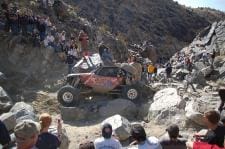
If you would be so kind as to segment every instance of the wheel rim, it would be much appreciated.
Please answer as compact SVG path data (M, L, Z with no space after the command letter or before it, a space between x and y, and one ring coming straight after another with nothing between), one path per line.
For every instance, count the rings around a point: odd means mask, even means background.
M129 89L127 93L127 97L132 100L134 100L136 97L137 99L138 93L136 89Z
M71 103L73 100L73 94L70 92L65 92L62 97L63 101L67 103Z

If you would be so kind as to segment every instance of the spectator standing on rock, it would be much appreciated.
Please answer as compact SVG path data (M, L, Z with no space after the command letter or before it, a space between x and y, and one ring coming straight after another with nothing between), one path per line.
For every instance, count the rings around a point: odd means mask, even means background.
M40 40L41 42L44 41L44 40L46 36L46 26L45 22L43 18L38 18L37 23L37 28L39 32Z
M225 126L219 123L220 119L220 115L217 111L213 110L209 111L204 113L204 121L208 129L207 133L203 136L201 135L204 138L202 139L199 138L198 140L202 142L205 142L211 145L216 145L222 148L224 147L224 142L225 130ZM187 146L188 148L192 148L196 142L187 142ZM199 136L199 134L194 135L197 137Z
M27 32L29 35L33 35L32 34L34 30L35 22L35 17L34 17L32 12L31 11L28 15L28 21L27 28Z
M4 148L8 148L8 146L11 140L10 137L9 133L4 123L0 120L0 145L4 146L2 147Z
M211 66L213 69L214 62L214 58L215 60L216 54L215 50L214 48L211 54Z
M25 11L21 10L20 9L18 16L20 27L22 31L22 35L25 36L27 35L27 30L28 20L28 16Z
M172 65L171 62L168 62L166 65L166 70L165 68L166 74L167 79L171 78L172 69Z
M144 129L141 125L137 124L133 126L131 130L131 136L133 139L134 141L129 145L138 145L137 149L162 149L162 148L157 138L153 137L151 137L147 138L146 133Z
M165 137L160 140L160 143L162 147L162 149L186 149L186 140L183 139L183 140L178 137L180 137L179 132L179 127L177 125L173 124L174 125L170 125L166 130L168 132L168 136Z
M193 75L190 70L189 72L185 77L186 84L185 91L187 92L189 85L191 86L194 92L196 92L196 90L193 84Z
M225 87L219 89L218 93L220 97L221 102L219 108L218 109L220 113L222 112L224 108L225 98Z
M66 41L66 32L65 31L61 31L63 32L59 34L59 39L62 45L64 45Z
M37 141L39 132L39 127L38 123L35 122L31 120L26 120L22 121L15 126L14 131L16 139L16 149L38 149L35 145Z
M121 149L122 147L119 141L114 138L112 138L112 126L109 124L107 123L103 125L102 130L102 137L100 138L98 138L94 141L95 149Z
M44 113L40 115L39 119L41 127L40 134L38 137L37 144L36 142L36 147L40 149L57 149L60 145L60 141L58 137L61 136L56 136L48 132L48 130L52 122L52 118L48 113ZM61 122L58 122L59 128L63 127L61 126ZM59 135L61 133L61 128L59 131L58 129L58 133L60 131Z
M9 22L11 31L13 35L18 35L19 31L20 33L19 22L18 17L17 10L14 6L13 8L10 8L9 15Z
M152 80L152 76L154 72L155 67L154 67L152 63L149 63L148 66L148 70L147 68L148 72L148 81L150 84Z

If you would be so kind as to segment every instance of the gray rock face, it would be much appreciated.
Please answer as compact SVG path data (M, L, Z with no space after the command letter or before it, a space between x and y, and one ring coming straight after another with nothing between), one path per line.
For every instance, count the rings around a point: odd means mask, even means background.
M23 102L18 102L11 108L10 112L11 112L15 115L16 121L17 123L23 120L29 119L35 121L36 121L37 118L34 112L34 108L30 105Z
M15 113L9 112L7 113L5 113L0 116L0 119L5 125L8 130L9 131L13 131L13 130L16 125L16 118L14 114Z
M7 78L6 77L4 74L5 73L0 72L0 83L1 83L5 82Z
M206 80L204 75L201 71L197 71L193 73L193 82L194 84L205 85L206 84Z
M107 105L100 108L99 111L100 115L103 117L108 117L112 116L116 114L119 114L127 118L133 119L134 118L137 116L137 108L135 104L131 101L124 99L115 99L117 100L110 101Z
M8 112L9 110L12 106L12 100L11 99L5 90L0 86L0 113L4 112Z
M225 78L225 63L223 66L219 68L219 77L221 78Z
M172 109L182 108L185 102L185 101L181 99L177 92L177 89L173 88L168 88L161 90L156 93L153 99L154 101L151 105L149 111L149 116L148 114L149 120L154 119L160 116L161 118L165 118L166 117L175 110Z
M218 95L216 95L217 93L213 94L206 94L199 98L198 98L195 100L190 101L187 105L185 109L187 119L189 119L198 124L199 125L203 126L205 125L203 121L203 116L204 112L215 109L216 110L218 109L220 102Z
M205 77L211 74L213 70L211 67L212 66L208 66L206 67L200 70L202 71L199 72L203 72L202 73Z
M112 125L112 128L114 132L119 139L120 140L125 140L129 138L131 129L131 125L129 121L125 118L119 115L115 115L113 116L108 118L102 122L102 125L106 123L108 123Z

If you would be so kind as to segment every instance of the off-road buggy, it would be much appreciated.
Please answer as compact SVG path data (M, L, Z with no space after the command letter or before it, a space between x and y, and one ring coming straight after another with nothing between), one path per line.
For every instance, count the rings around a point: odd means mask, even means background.
M135 100L139 98L140 96L139 85L133 81L132 80L133 75L132 72L132 68L127 64L122 64L124 65L116 66L96 66L95 69L88 73L77 73L69 74L67 77L67 81L66 79L67 84L61 88L58 92L58 101L64 106L73 106L78 104L81 99L85 97L89 97L92 93L109 94L115 96L120 96L127 99L131 100Z

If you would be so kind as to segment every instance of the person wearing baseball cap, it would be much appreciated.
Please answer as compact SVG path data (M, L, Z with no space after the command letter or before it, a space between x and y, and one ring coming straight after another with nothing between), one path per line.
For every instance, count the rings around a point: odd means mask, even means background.
M166 130L168 134L168 135L164 137L161 140L160 138L160 143L163 149L186 149L186 140L183 140L178 137L180 137L179 133L179 129L178 125L174 124L173 124L169 126Z
M103 123L102 130L102 137L98 138L94 141L95 149L111 148L116 149L121 149L122 147L119 141L116 139L112 137L112 132L113 132L111 124L107 123L105 123L104 125Z
M17 147L15 148L20 149L37 149L37 147L35 145L37 141L40 129L40 126L35 122L31 120L25 120L19 123L15 126L14 131L16 139Z

